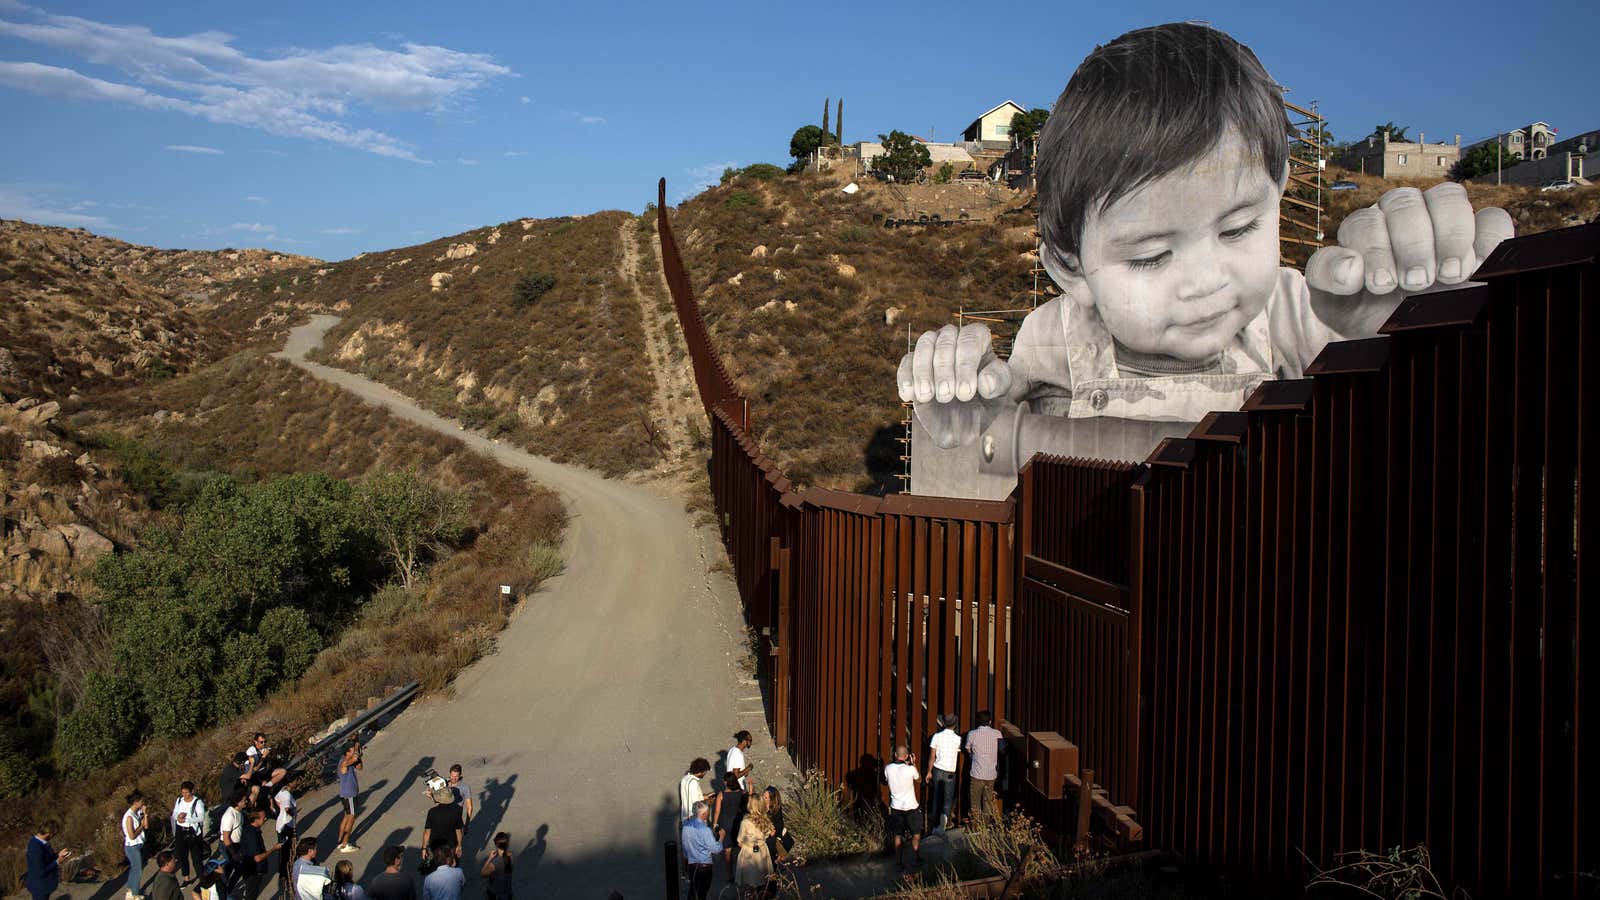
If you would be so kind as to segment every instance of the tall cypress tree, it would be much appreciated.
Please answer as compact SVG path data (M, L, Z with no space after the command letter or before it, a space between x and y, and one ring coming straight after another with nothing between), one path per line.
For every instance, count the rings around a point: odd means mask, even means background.
M825 97L821 128L825 135L829 132L829 115L830 99Z
M836 144L842 147L842 97L837 102L837 112L835 117L835 121L836 135L835 133Z

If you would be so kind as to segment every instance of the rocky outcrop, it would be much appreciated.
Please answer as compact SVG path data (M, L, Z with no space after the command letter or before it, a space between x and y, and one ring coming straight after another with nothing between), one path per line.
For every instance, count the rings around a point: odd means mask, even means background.
M448 272L436 272L430 278L430 287L432 292L439 292L449 285L454 276Z

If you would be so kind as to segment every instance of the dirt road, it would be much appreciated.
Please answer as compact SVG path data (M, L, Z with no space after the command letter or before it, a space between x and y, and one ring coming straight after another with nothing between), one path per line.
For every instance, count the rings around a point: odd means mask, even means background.
M645 489L543 459L471 432L416 405L386 386L302 358L337 319L321 315L293 331L280 357L411 422L449 434L561 493L571 517L565 544L566 571L529 599L499 638L497 651L459 675L451 697L419 701L382 731L366 751L357 841L362 849L351 856L362 881L382 870L377 855L386 844L406 844L413 867L427 805L419 776L428 768L463 764L478 807L464 843L478 861L495 831L510 831L516 855L517 897L605 898L615 888L630 898L663 895L662 847L676 820L675 784L693 756L717 757L740 727L757 734L755 761L775 781L780 759L764 732L758 686L739 666L741 622L733 583L724 575L708 575L707 553L722 553L713 536L693 526L681 506ZM331 853L338 823L337 794L331 786L302 799L303 824ZM483 895L475 863L468 863L470 897Z

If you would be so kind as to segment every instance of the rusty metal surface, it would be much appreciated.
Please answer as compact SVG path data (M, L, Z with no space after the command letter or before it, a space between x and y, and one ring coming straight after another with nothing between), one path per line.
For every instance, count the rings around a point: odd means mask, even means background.
M761 657L774 727L801 766L817 767L864 798L879 797L878 768L897 743L925 744L938 712L957 712L964 729L982 707L1026 731L1056 731L1081 748L1084 766L1143 829L1148 842L1268 891L1301 890L1308 861L1326 866L1342 851L1427 844L1442 882L1478 897L1587 896L1600 863L1600 780L1583 765L1596 749L1597 665L1583 666L1584 608L1593 606L1594 515L1584 517L1584 471L1596 473L1600 435L1600 227L1525 238L1488 283L1397 311L1385 338L1328 347L1304 380L1265 382L1240 409L1210 416L1183 439L1165 440L1143 465L1038 457L1024 468L1014 498L998 505L920 497L876 498L814 488L797 494L748 436L749 407L727 379L705 333L663 215L663 259L684 326L712 424L712 490L748 619L770 629ZM1055 832L1072 833L1064 803L1024 801Z

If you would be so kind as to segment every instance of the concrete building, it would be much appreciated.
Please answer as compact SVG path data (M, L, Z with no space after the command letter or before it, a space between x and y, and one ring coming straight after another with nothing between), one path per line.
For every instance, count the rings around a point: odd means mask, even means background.
M1424 134L1419 133L1417 142L1397 142L1390 139L1390 134L1386 131L1380 135L1374 135L1357 144L1336 162L1363 174L1387 178L1443 178L1448 176L1461 155L1460 136L1456 134L1454 143L1426 143Z
M1532 186L1541 186L1556 181L1569 181L1586 185L1600 180L1600 130L1592 130L1561 140L1535 145L1525 133L1522 146L1537 150L1538 155L1501 170L1498 177L1499 183ZM1493 172L1470 179L1475 183L1492 184L1497 182L1497 175ZM1553 131L1547 131L1546 135L1554 135Z
M946 162L951 163L958 171L964 167L969 166L973 163L973 156L962 146L954 144L922 141L929 151L932 166L937 166ZM883 155L884 149L880 142L861 141L847 147L847 156L853 156L860 160L863 166L868 165L873 158Z
M1009 149L1011 143L1010 126L1013 116L1027 111L1015 102L1008 100L979 116L963 132L963 139L970 142L980 142L986 145L992 144L997 145L999 149Z
M1544 122L1540 121L1501 133L1492 138L1473 143L1462 149L1470 150L1483 145L1493 146L1498 143L1507 157L1514 154L1525 160L1536 160L1545 158L1556 141L1556 131Z

